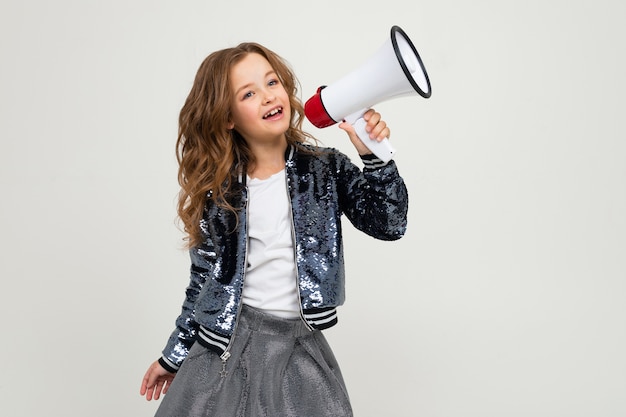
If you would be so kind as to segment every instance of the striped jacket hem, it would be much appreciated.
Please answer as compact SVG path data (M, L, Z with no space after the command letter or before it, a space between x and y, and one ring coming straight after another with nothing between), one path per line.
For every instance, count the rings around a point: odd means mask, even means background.
M337 311L334 306L329 308L320 308L304 310L303 315L305 321L312 330L323 330L331 327L338 323ZM227 351L232 338L233 337L217 333L203 326L200 326L197 335L197 342L204 347L216 353L221 356Z

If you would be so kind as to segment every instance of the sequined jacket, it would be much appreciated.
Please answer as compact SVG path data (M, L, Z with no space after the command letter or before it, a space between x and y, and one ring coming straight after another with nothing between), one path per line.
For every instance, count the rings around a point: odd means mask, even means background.
M286 153L286 185L290 199L298 285L301 301L301 317L310 329L325 329L337 323L336 308L344 302L344 262L341 223L343 213L356 228L375 238L383 240L396 240L403 236L407 222L408 196L406 188L393 160L386 164L372 155L362 157L364 165L363 171L352 163L347 156L332 148L314 148L310 145L289 146ZM190 250L191 265L190 278L180 316L176 319L176 328L170 337L160 360L161 365L173 372L178 369L195 341L220 354L223 360L227 359L238 317L245 274L247 247L247 190L244 175L240 174L237 187L228 197L231 204L238 209L238 217L208 200L201 224L203 243Z

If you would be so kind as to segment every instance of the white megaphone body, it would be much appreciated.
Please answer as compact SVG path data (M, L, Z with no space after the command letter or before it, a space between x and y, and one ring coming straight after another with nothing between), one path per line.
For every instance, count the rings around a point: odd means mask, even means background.
M377 103L399 97L417 94L428 99L431 94L430 80L423 63L415 47L404 31L399 26L392 26L390 39L363 65L331 85L319 87L315 95L305 102L305 116L316 127L323 128L345 120L354 126L356 133L364 144L378 157L386 163L396 153L387 138L380 142L370 139L365 129L366 123L362 117L366 111Z

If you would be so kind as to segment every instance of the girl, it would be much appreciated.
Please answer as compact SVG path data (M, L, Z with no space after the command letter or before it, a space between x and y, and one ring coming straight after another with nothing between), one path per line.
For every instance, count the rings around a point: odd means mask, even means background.
M341 123L365 164L362 171L337 150L315 146L307 140L313 138L301 130L304 109L296 95L298 82L288 65L276 54L257 43L245 43L210 54L200 66L190 93L180 113L177 152L181 189L177 211L187 233L191 260L190 283L174 330L161 357L148 368L139 391L150 400L166 393L156 416L171 417L196 416L352 416L352 412L340 369L321 331L337 323L336 308L344 302L344 267L340 216L344 214L357 228L378 239L395 240L405 233L408 202L407 190L393 160L386 164L371 154L347 123ZM380 141L391 133L378 113L370 109L364 116L371 139Z

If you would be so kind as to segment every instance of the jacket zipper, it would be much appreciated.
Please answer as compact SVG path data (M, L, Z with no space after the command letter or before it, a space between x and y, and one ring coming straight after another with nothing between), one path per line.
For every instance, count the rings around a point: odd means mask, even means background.
M220 372L220 376L223 378L227 376L226 365L227 360L231 357L230 350L233 344L235 337L236 332L239 322L239 318L243 304L240 299L235 318L235 322L232 335L227 346L224 351L220 356L220 358L222 361L222 369ZM248 231L247 220L249 217L248 208L249 206L248 201L249 191L247 185L245 186L246 192L246 201L245 205L246 223L246 233L243 269L242 276L242 287L241 291L243 291L243 287L245 280L245 275L247 262L248 252L248 244L249 240Z
M293 215L293 210L287 176L287 170L285 167L285 174L286 178L285 183L289 206L289 213L291 224L291 229L292 239L294 246L294 263L296 271L296 283L298 296L300 296L300 285L299 272L297 262L295 226ZM233 329L233 333L227 346L223 353L219 356L222 361L222 369L219 375L223 378L227 376L226 366L227 360L231 357L230 350L233 344L239 321L239 318L243 302L240 302L237 311L235 318L235 324ZM310 324L305 319L301 301L299 300L298 304L300 312L300 317L304 324L310 331L314 330ZM248 228L246 223L246 237L244 261L244 266L247 265L248 247L249 238L248 235ZM248 207L249 209L248 200L249 191L246 184L246 201L245 208L247 220L249 218ZM242 286L244 285L245 279L245 266L242 278Z
M314 330L310 324L307 321L304 316L302 304L300 297L300 283L298 266L297 261L296 239L295 230L295 224L293 216L293 210L290 191L289 186L289 181L288 177L287 168L285 168L285 183L289 206L289 213L291 224L291 231L293 244L294 260L297 290L299 311L301 319L310 332Z

